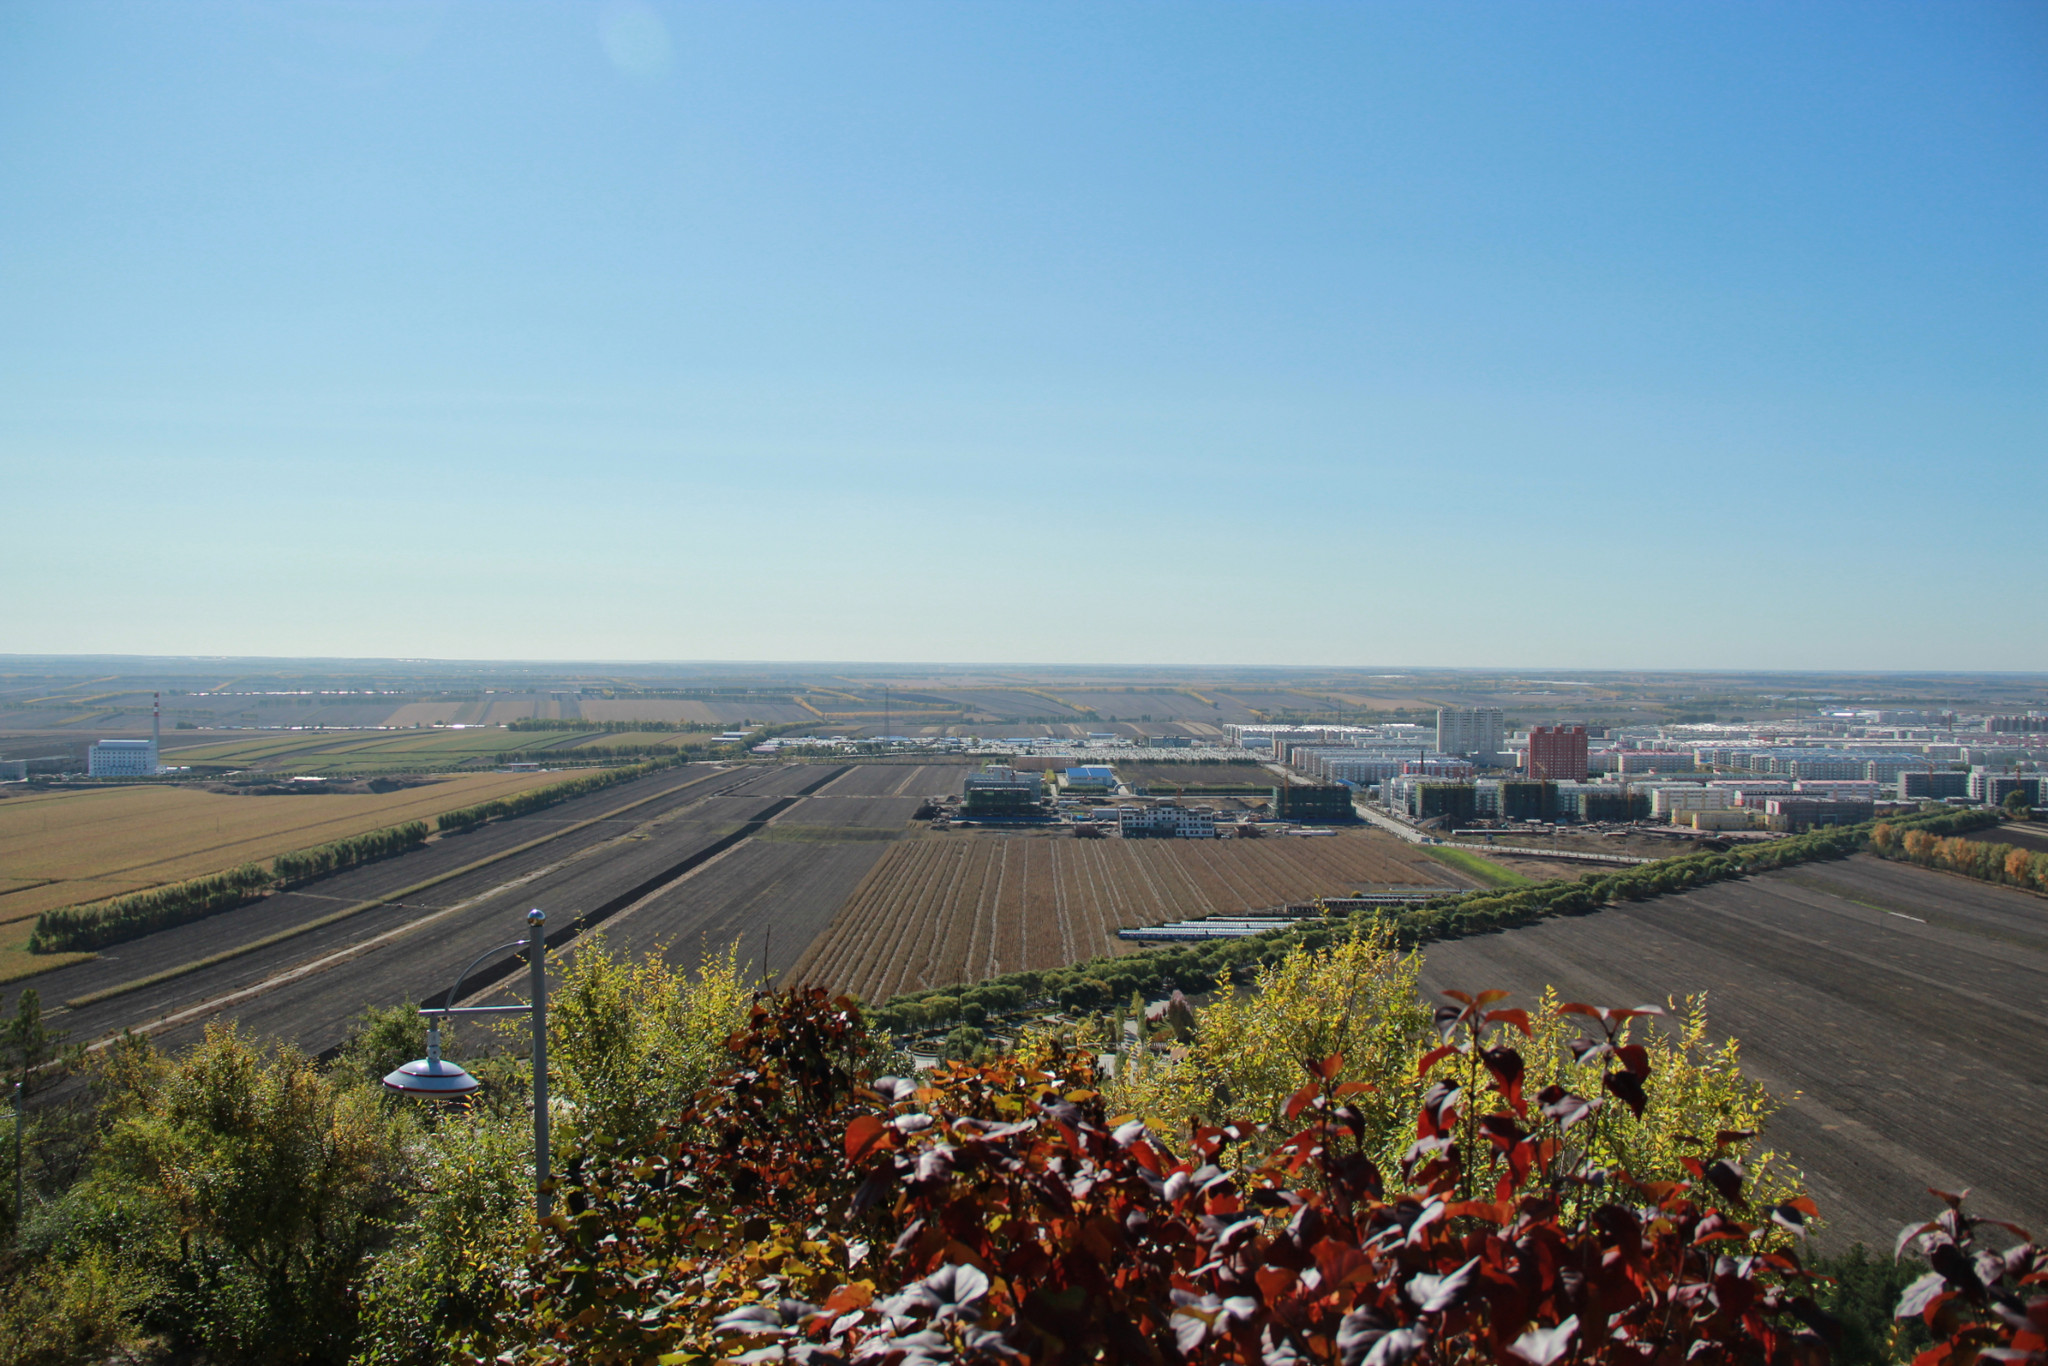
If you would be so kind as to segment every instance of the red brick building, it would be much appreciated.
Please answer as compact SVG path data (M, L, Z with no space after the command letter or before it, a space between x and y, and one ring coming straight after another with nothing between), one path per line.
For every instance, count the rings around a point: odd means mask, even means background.
M1530 730L1526 772L1530 779L1554 781L1584 781L1588 775L1587 731L1583 726L1571 727L1534 727Z

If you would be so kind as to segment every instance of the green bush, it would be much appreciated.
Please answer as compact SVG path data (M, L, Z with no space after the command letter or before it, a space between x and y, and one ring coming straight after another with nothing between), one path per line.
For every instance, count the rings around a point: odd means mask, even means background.
M271 876L282 885L300 882L408 851L424 844L430 832L424 821L412 821L400 825L347 838L305 850L279 855L272 863Z
M230 871L97 903L42 912L28 941L32 954L93 950L193 921L244 905L270 884L271 875L255 864L246 864Z

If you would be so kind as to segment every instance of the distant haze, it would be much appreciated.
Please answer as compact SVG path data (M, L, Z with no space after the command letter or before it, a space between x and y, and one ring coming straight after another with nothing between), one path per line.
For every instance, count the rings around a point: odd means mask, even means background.
M95 4L18 0L0 15L0 652L486 659L1094 661L1112 665L2048 670L2048 603L2039 586L2048 504L2048 8L2041 5L1100 4Z

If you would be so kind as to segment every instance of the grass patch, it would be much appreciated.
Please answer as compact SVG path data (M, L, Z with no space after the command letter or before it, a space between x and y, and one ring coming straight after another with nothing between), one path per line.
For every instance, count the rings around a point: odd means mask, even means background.
M1535 886L1535 880L1466 849L1431 845L1423 847L1423 852L1433 859L1478 879L1486 886L1492 888Z

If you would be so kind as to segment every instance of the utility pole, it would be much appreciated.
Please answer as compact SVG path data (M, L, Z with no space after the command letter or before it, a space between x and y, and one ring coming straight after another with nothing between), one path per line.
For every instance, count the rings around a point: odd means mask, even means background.
M25 1207L24 1187L25 1095L24 1083L18 1080L14 1086L15 1130L13 1188L13 1208L15 1244L19 1248Z

